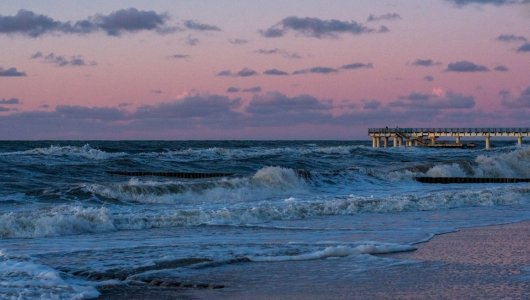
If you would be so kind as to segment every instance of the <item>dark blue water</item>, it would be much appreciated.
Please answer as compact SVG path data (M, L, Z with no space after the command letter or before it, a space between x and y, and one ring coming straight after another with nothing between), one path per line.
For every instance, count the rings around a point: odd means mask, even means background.
M470 226L510 222L530 218L530 186L526 184L460 184L442 185L417 183L413 177L423 176L530 177L530 147L514 147L514 142L497 142L494 149L487 151L482 149L370 148L368 142L336 141L218 141L214 142L122 141L0 142L0 298L53 298L64 299L97 297L99 285L134 283L148 285L153 278L194 278L206 282L216 269L229 265L244 273L252 264L283 261L286 269L295 261L321 261L322 268L333 267L325 263L331 258L339 259L356 273L375 267L384 267L391 263L370 254L412 250L416 242L428 239L434 234ZM143 177L112 175L112 171L177 172L221 172L235 175L219 178L187 179L151 176ZM299 176L299 169L311 173L309 178Z

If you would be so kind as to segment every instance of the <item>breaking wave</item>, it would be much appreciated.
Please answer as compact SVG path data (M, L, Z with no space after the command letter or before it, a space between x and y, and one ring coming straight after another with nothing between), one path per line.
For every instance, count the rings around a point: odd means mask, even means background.
M298 176L295 170L281 167L266 167L259 170L251 177L227 178L208 180L179 180L161 181L130 179L127 183L107 184L86 184L83 188L87 191L96 195L125 202L150 203L162 203L167 204L176 203L205 201L209 203L217 201L230 202L255 199L262 199L269 196L279 195L285 192L292 192L301 191L307 187L305 181Z
M80 147L76 146L50 146L46 148L36 148L28 150L22 151L0 153L0 155L8 156L15 155L59 156L77 157L94 160L104 160L108 159L123 156L127 154L122 152L116 153L110 153L97 149L93 148L88 144Z
M0 214L0 238L23 238L66 235L124 230L136 230L154 228L163 228L179 226L226 225L247 226L277 220L295 220L321 216L350 215L361 213L391 213L407 211L416 211L479 206L494 206L515 204L525 201L524 195L528 190L516 190L494 189L481 191L449 191L424 195L412 195L384 198L350 196L343 198L325 199L313 201L299 201L291 198L276 202L259 202L220 207L202 208L198 207L184 208L168 208L161 210L147 209L131 211L115 206L114 210L104 207L99 208L64 205L45 210Z

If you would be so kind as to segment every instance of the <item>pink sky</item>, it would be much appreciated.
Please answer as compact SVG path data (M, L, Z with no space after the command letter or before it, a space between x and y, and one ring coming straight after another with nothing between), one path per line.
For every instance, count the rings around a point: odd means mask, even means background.
M0 139L366 139L368 127L400 126L451 127L530 127L530 3L526 0L433 0L291 1L178 1L82 1L68 2L48 1L1 1L0 6Z

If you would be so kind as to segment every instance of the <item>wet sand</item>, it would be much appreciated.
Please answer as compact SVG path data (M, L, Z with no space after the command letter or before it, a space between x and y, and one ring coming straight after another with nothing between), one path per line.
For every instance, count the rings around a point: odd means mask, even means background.
M340 265L344 259L291 263L286 272L280 264L251 264L252 272L247 271L230 273L222 270L211 279L219 283L229 275L231 279L223 289L192 289L153 287L124 287L103 289L101 299L119 299L125 297L131 299L176 299L272 299L438 299L528 299L530 295L530 221L512 224L463 229L457 232L437 236L427 243L418 244L417 251L380 256L381 259L399 262L390 267L376 268L360 272L350 272ZM312 281L304 277L308 272L312 274Z

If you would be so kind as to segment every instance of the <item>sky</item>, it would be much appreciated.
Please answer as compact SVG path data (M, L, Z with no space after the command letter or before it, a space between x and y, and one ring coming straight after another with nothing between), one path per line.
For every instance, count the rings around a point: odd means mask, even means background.
M78 140L95 139L231 140L236 139L367 139L367 128L375 127L530 127L530 0L340 0L268 1L250 0L52 1L2 0L0 6L0 140L72 139Z

